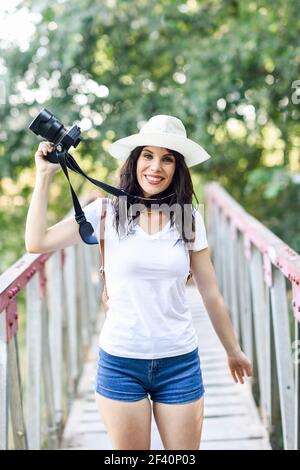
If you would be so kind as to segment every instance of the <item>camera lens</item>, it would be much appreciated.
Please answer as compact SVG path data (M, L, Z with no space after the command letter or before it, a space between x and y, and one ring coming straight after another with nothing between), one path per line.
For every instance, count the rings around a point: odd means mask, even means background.
M62 138L67 131L66 130L62 123L55 118L54 115L45 108L44 107L34 120L30 123L29 128L37 135L39 135L55 145L59 143Z

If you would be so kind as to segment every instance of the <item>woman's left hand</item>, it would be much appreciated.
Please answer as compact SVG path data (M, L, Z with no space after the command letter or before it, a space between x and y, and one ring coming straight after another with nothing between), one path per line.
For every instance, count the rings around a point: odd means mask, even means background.
M246 375L249 377L253 375L253 371L251 363L243 352L240 349L238 352L232 353L227 355L228 359L228 363L232 376L237 384L239 380L243 385L244 381L244 376Z

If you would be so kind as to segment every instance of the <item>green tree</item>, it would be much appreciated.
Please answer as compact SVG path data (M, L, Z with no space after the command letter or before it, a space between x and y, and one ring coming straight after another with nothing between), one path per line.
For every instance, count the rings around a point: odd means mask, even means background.
M299 30L300 14L296 2L279 0L253 1L240 0L230 1L162 0L158 1L108 0L104 1L88 0L50 2L37 0L26 0L21 5L35 15L35 31L28 48L21 50L12 44L8 47L0 40L0 79L6 83L6 100L0 109L0 169L1 175L0 216L1 272L24 252L24 226L35 174L33 154L38 144L36 137L26 129L28 124L42 107L48 107L66 126L80 121L85 139L73 154L84 171L93 177L113 183L118 164L108 153L106 148L111 141L137 131L137 126L154 114L172 114L182 119L190 137L204 146L213 158L192 170L196 182L217 179L243 205L295 249L300 251L299 230L299 184L294 176L299 170L299 127L300 105L292 102L293 82L300 78ZM56 223L72 206L68 184L61 171L55 176L49 202L49 224ZM72 183L78 192L88 192L96 189L72 172Z

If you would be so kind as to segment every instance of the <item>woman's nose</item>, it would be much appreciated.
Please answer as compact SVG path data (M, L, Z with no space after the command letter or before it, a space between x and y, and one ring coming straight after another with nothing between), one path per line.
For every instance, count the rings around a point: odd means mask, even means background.
M153 159L151 162L151 163L150 167L151 171L157 171L155 170L160 169L161 164L160 159Z

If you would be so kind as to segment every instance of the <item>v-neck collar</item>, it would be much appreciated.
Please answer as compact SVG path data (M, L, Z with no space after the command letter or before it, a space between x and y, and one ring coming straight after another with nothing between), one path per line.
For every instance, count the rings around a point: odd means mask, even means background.
M144 231L138 223L136 226L140 232L141 233L147 237L152 238L160 236L163 233L169 228L171 221L170 219L163 228L159 231L152 234L150 234Z

